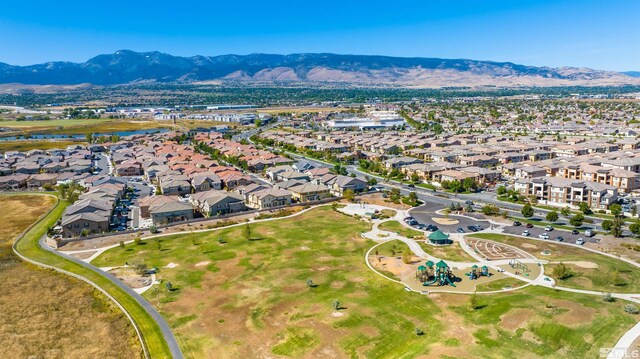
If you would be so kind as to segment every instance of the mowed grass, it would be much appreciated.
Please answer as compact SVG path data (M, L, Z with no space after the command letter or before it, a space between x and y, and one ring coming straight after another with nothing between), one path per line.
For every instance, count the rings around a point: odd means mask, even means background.
M606 303L599 298L544 289L502 294L480 297L487 305L476 311L468 311L468 296L438 294L430 296L407 292L399 285L374 274L364 263L364 255L375 243L359 236L371 225L333 211L325 205L295 217L251 224L249 241L244 225L204 232L175 235L145 240L143 245L130 244L108 250L92 263L98 266L113 266L136 262L159 267L159 279L172 282L173 290L169 291L163 285L145 294L167 319L179 339L184 355L191 358L280 357L309 358L322 357L341 358L354 357L377 358L453 357L528 357L596 357L600 346L612 346L622 334L634 324L636 319L621 310L623 303ZM557 308L546 312L532 311L531 317L522 319L523 330L503 329L502 316L517 315L521 308L546 308L546 302ZM380 254L396 255L407 249L404 244L391 241L377 247ZM574 328L580 331L566 338L554 338ZM578 312L584 304L593 310ZM338 311L331 306L336 299L339 303ZM419 327L426 335L415 335ZM310 287L306 284L309 278L314 284Z
M18 151L22 152L31 150L35 149L46 150L55 148L60 149L64 149L68 146L73 145L86 145L86 142L77 141L55 140L56 141L48 140L32 140L26 141L21 140L17 141L0 141L0 154L9 151Z
M423 234L425 233L403 226L400 222L393 220L381 223L378 227L381 230L398 233L399 235L410 238L416 237L425 235Z
M574 288L606 292L623 293L640 293L640 268L621 260L585 250L578 247L565 245L550 241L542 241L526 239L508 235L483 233L471 235L473 237L491 240L511 245L528 252L539 258L553 262L567 262L578 261L591 262L598 265L597 269L584 268L574 264L564 263L570 268L574 275L566 280L556 278L558 285ZM554 265L545 265L545 274L552 277ZM616 276L620 279L617 283L613 280ZM549 255L541 255L545 251L549 251Z
M423 241L419 241L420 246L422 247L424 251L433 256L438 258L451 261L462 262L476 262L476 260L463 250L458 242L453 242L452 244L444 246L436 246L428 244Z
M11 251L11 245L16 237L47 212L56 203L52 196L32 195L1 195L0 200L3 210L0 214L0 220L3 224L0 228L0 275L3 279L3 290L0 302L0 345L8 357L22 358L71 357L127 357L132 358L141 356L141 348L135 332L126 318L108 299L85 283L58 273L21 262Z

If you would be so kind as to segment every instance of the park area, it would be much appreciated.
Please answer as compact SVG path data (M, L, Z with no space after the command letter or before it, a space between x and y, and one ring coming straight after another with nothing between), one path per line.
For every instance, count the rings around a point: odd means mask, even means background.
M12 252L11 246L16 237L50 210L55 205L55 199L50 196L27 194L23 195L0 195L0 204L3 210L0 216L0 275L4 283L0 304L0 345L6 357L21 358L73 358L90 357L113 358L136 358L142 355L141 347L135 332L126 318L108 299L85 283L50 270L42 269L33 265L21 262Z
M574 246L565 245L550 241L533 240L507 235L486 233L473 235L472 238L484 239L507 244L529 253L540 259L547 260L550 264L545 265L545 274L555 279L557 284L565 287L606 292L621 293L640 293L640 270L631 264L615 258L596 253ZM556 274L555 268L561 265L565 266L568 270L565 278L559 278Z
M370 223L336 212L327 205L306 211L292 217L246 224L200 232L190 232L146 239L109 249L91 263L99 267L110 267L143 263L147 266L158 268L157 278L163 282L143 294L167 318L186 358L230 358L243 357L346 358L350 357L387 358L443 357L452 358L482 357L575 358L597 357L599 347L611 347L637 320L637 316L623 312L624 301L606 302L597 297L531 286L514 291L480 295L437 293L425 295L404 290L403 286L388 280L368 268L364 256L376 243L361 236L372 228ZM379 245L377 254L400 260L409 247L396 241ZM478 286L499 289L517 280L504 277ZM409 262L420 261L418 257L407 254Z

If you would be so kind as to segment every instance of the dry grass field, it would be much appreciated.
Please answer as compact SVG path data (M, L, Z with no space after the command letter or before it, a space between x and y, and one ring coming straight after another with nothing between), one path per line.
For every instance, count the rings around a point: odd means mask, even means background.
M21 262L11 251L11 244L18 235L50 209L54 203L53 197L33 195L1 195L0 202L3 210L0 214L0 269L0 276L3 280L3 292L0 298L0 340L1 352L11 355L2 357L26 358L141 358L141 348L133 328L121 312L101 294L85 283L58 273Z

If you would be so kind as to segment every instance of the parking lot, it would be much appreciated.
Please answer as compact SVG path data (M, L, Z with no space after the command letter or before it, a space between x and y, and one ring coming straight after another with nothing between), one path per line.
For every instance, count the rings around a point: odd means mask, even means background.
M447 208L444 205L427 201L425 204L409 211L409 213L419 224L428 225L432 224L437 226L441 231L449 233L456 233L458 228L462 228L466 234L467 233L473 232L468 229L469 226L479 225L484 229L490 228L490 223L485 220L475 220L462 216L458 216L451 214L446 217L442 214L435 213L439 210ZM444 224L446 219L458 223Z
M597 243L598 241L597 236L589 238L585 235L584 230L581 230L579 234L575 235L571 233L571 231L559 229L554 229L553 231L547 232L545 231L544 227L539 227L535 226L531 228L526 228L525 223L519 226L515 226L511 225L504 228L504 233L507 234L521 235L527 229L530 233L530 237L538 239L540 235L544 233L549 233L549 241L555 241L558 236L563 237L563 242L568 243L575 244L578 238L582 238L586 242Z

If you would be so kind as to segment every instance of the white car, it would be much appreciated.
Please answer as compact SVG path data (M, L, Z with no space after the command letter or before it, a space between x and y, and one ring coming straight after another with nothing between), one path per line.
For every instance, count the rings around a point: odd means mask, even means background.
M544 234L540 234L539 237L541 239L548 240L550 238L548 233L542 233Z
M576 240L576 244L579 245L583 245L585 242L583 238L579 238Z
M530 234L529 230L526 230L522 232L522 236L530 236Z
M548 232L552 231L555 229L551 226L546 226L544 230Z

